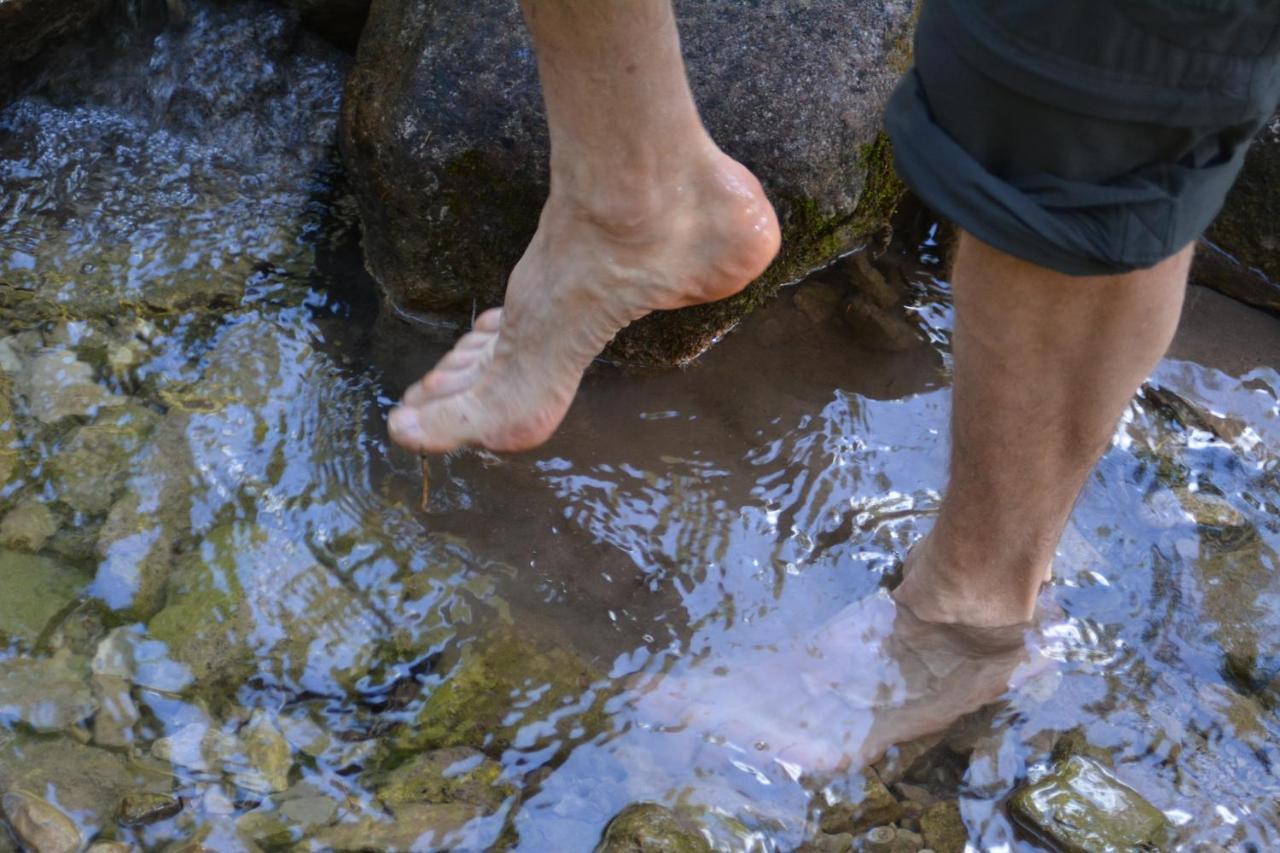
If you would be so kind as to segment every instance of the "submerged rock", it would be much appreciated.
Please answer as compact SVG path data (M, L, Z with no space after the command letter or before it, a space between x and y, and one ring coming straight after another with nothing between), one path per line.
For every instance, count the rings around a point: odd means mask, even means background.
M373 666L385 626L376 612L306 548L274 529L245 524L226 524L210 532L198 550L179 559L169 580L165 607L148 622L149 636L166 644L171 659L186 666L192 680L207 689L214 685L238 686L253 674L276 683L307 687L323 692L354 685Z
M88 681L88 661L71 659L65 654L47 658L13 658L0 663L0 720L21 722L38 732L56 732L65 730L91 716L98 707Z
M45 503L30 499L21 502L0 520L0 543L3 547L30 552L39 551L48 539L58 531L58 525L55 516Z
M76 358L74 353L63 350L54 350L36 357L31 364L26 381L26 396L33 415L42 423L53 424L68 416L92 416L102 408L123 405L127 398L112 394L96 383L92 367Z
M1052 772L1038 782L1024 786L1013 794L1009 807L1014 821L1041 842L1065 853L1091 853L1098 851L1167 850L1172 842L1172 828L1165 816L1135 791L1121 783L1099 764L1082 756L1075 756L1055 766Z
M176 797L167 794L149 793L130 793L122 799L119 809L119 821L126 826L138 826L156 822L176 815L182 808L182 801Z
M562 709L584 693L595 675L585 661L577 658L567 644L543 644L508 627L497 626L482 639L462 650L448 677L430 693L413 719L394 740L399 748L417 749L464 745L491 750L502 750L514 740L522 723L544 720L553 710ZM594 701L582 714L562 717L557 726L579 726L585 731L597 731L604 726L603 713Z
M63 446L48 459L49 480L58 499L74 511L88 515L102 515L108 511L132 469L139 451L158 420L155 413L134 403L113 410L93 423L77 428Z
M968 841L968 832L964 824L957 802L947 801L932 804L926 808L920 819L920 823L924 846L939 853L965 853Z
M84 839L75 822L58 808L41 798L25 791L15 790L7 793L0 799L6 820L15 835L24 848L40 853L76 853L83 845Z
M606 827L595 853L702 853L713 850L711 845L696 823L665 806L655 803L633 803L614 816Z
M1280 113L1270 125L1254 143L1247 156L1242 174L1227 199L1223 209L1207 233L1208 246L1198 252L1192 274L1193 282L1216 289L1247 303L1280 313L1280 201L1274 189L1280 184Z
M872 828L897 821L902 816L902 807L873 770L868 767L860 796L856 800L846 799L825 807L820 818L821 831L828 834L850 833L856 835Z
M452 747L417 754L404 764L387 773L383 778L372 782L380 801L393 810L408 803L464 803L473 805L487 813L496 811L505 799L516 794L515 785L501 781L502 766L478 751L467 747Z
M0 598L0 633L11 638L19 639L29 644L33 643L54 617L71 604L86 582L86 578L57 561L44 557L0 549L0 586L5 592Z
M86 34L64 48L24 95L0 110L0 196L17 200L23 213L0 224L0 315L28 322L163 314L196 308L225 308L239 302L247 286L309 269L316 242L328 233L313 195L328 193L346 55L299 30L296 14L265 3L244 2L225 7L183 0L184 18L158 33L149 28L115 27L112 32ZM13 7L58 11L72 0L9 0L0 6L0 19Z
M341 144L360 206L367 265L397 305L413 311L470 310L500 302L508 274L533 235L547 190L548 143L533 54L517 5L500 0L380 0L372 9L344 101ZM685 1L675 3L692 87L710 133L724 149L756 172L778 211L783 233L783 252L758 282L727 302L647 318L626 330L613 344L613 353L630 360L674 363L695 357L777 287L832 259L883 223L901 195L886 145L878 134L883 104L906 65L913 3L903 0L868 2L762 0L754 3L708 4Z
M94 829L114 825L119 804L126 794L143 792L168 793L173 785L172 775L148 759L129 759L119 753L81 744L67 738L42 738L37 740L16 739L0 750L0 790L40 791L67 813L75 815L79 824L93 837Z

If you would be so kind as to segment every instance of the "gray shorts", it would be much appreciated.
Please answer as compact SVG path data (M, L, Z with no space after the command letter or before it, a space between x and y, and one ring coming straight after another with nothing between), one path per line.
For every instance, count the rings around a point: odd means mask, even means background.
M916 194L939 214L997 249L1069 275L1109 274L1152 266L1198 238L1216 215L1242 165L1246 147L1280 103L1280 0L925 0L915 40L915 65L893 94L885 117L899 172Z

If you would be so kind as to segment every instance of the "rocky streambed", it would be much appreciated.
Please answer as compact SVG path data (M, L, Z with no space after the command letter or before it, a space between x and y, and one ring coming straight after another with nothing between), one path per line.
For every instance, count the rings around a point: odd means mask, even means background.
M686 371L598 367L560 435L539 452L506 459L471 453L431 461L432 503L419 510L420 463L386 445L385 410L457 332L452 324L412 325L387 312L363 267L354 196L335 153L348 55L304 30L295 11L266 4L190 5L51 42L17 71L0 112L0 485L0 846L46 851L327 849L730 850L1237 849L1276 847L1279 679L1280 327L1272 317L1197 287L1175 349L1133 404L1071 522L1049 598L1064 614L1050 633L1051 669L1012 696L858 770L817 779L715 733L658 724L643 709L647 689L672 672L734 673L744 648L787 660L798 632L884 587L903 551L929 526L945 467L950 315L937 229L904 227L894 245L847 258L776 298Z

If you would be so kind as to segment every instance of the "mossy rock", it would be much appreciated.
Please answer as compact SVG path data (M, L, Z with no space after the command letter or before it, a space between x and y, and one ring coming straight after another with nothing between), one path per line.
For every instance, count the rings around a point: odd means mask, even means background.
M30 644L34 643L54 617L69 607L87 583L88 577L61 562L41 556L0 549L0 586L5 592L0 598L0 635Z
M501 303L507 277L533 235L548 188L549 146L533 54L517 7L499 0L387 0L373 6L344 100L341 146L361 212L366 265L397 306L412 312L461 311ZM817 0L802 4L778 0L718 5L679 0L674 4L691 85L705 123L719 146L756 173L779 214L784 247L770 268L741 294L719 303L652 315L624 330L610 347L611 356L635 363L681 363L696 356L784 284L833 259L885 225L902 191L879 123L883 107L908 61L915 6L911 0Z
M1165 816L1138 793L1119 781L1097 762L1082 756L1074 756L1055 766L1049 774L1037 782L1023 786L1014 793L1009 804L1009 811L1015 822L1037 840L1062 853L1094 853L1098 851L1153 851L1170 849L1173 839L1172 827Z
M1200 248L1192 273L1192 281L1218 290L1247 303L1280 314L1280 197L1275 190L1280 184L1280 113L1249 149L1244 167L1221 212L1207 233L1206 240L1213 245Z
M872 769L868 768L861 790L856 798L844 799L823 809L819 823L821 832L834 835L846 833L857 835L875 827L892 823L900 819L903 813L902 806Z
M932 804L926 808L920 819L920 827L925 846L939 853L964 853L968 840L968 832L963 821L957 802L947 801Z
M411 723L405 726L393 741L398 748L414 750L466 745L493 754L509 746L524 723L546 719L550 714L583 695L602 673L574 654L568 644L547 642L522 634L512 627L504 624L462 648L451 663L444 663L445 680L430 691ZM596 697L581 715L562 716L555 726L566 735L579 728L579 738L603 730L607 722L600 697Z
M694 821L662 805L655 803L636 803L626 807L609 822L595 853L709 853L712 848L707 838Z

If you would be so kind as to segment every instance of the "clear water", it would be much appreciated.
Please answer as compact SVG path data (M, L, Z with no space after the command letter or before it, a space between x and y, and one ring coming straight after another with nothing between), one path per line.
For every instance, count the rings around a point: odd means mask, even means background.
M446 347L452 328L414 329L379 313L375 285L362 273L350 210L331 152L343 62L266 6L194 11L187 30L106 37L61 56L62 69L0 112L0 357L10 407L3 510L53 518L42 536L0 518L6 648L0 685L0 779L58 805L85 833L154 847L196 836L212 849L343 846L333 826L354 823L372 846L391 844L360 818L387 814L387 774L423 750L464 745L451 777L484 763L498 778L456 810L415 814L440 832L421 847L590 850L613 814L638 799L687 806L723 849L790 849L815 832L819 794L763 749L744 748L722 731L663 726L644 697L664 678L804 664L803 637L853 602L872 599L931 520L945 476L950 307L934 244L898 249L921 345L892 355L863 348L829 308L851 273L845 263L782 295L690 368L671 372L594 368L562 431L544 448L511 459L470 452L430 461L431 499L422 511L420 461L389 446L383 426L388 406ZM1280 324L1209 292L1194 290L1178 343L1129 410L1074 513L1046 600L1065 614L1051 629L1051 670L985 712L961 718L909 773L940 797L956 799L977 848L1036 849L1014 831L1003 806L1012 789L1043 772L1057 736L1074 729L1113 758L1116 774L1172 817L1182 843L1275 848L1280 602L1277 578ZM117 820L120 797L144 789L181 797L179 813L139 827ZM894 677L876 648L850 650L850 680L873 692ZM778 693L779 717L796 697Z

